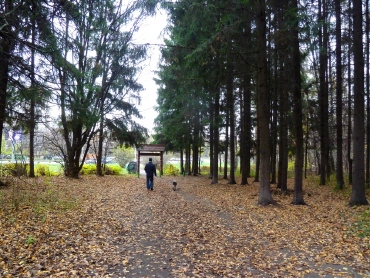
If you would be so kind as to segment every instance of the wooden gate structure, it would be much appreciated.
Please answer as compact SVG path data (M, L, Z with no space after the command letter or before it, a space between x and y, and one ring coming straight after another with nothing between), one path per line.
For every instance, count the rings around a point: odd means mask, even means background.
M140 170L140 162L141 156L159 156L160 158L160 169L159 169L161 177L163 174L163 154L165 150L165 145L161 144L145 144L147 145L143 145L138 148L137 149L137 156L138 160L137 167L137 173L139 176Z

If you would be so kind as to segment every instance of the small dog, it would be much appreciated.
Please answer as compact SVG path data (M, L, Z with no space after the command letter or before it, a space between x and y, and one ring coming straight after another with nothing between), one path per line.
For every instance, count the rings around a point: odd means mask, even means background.
M177 190L176 186L177 188L177 183L175 179L173 182L173 190L176 191Z

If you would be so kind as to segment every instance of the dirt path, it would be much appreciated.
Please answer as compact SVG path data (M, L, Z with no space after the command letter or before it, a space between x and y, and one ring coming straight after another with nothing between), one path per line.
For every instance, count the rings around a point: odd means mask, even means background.
M131 222L131 229L124 237L120 252L126 259L125 265L115 267L108 271L118 277L127 272L126 277L179 277L183 276L216 277L229 272L231 278L242 271L246 257L234 258L236 249L239 254L245 247L239 246L232 232L233 222L229 215L223 213L215 206L198 198L194 195L185 191L184 187L175 192L171 188L171 179L156 179L155 191L146 191L144 187L138 190L134 197L136 201L135 215ZM220 260L224 260L224 266L215 268L212 263L220 264ZM247 267L243 271L253 272L253 268ZM235 268L237 263L240 269ZM234 261L236 258L240 263ZM216 244L219 248L215 249Z
M178 178L179 188L176 192L171 188L172 178L156 178L154 191L147 191L144 186L145 178L141 177L127 200L131 202L130 208L132 215L123 225L128 228L114 242L122 262L109 267L107 271L109 277L370 277L370 264L357 271L352 265L356 263L354 259L346 264L339 258L335 264L331 258L324 262L319 254L328 247L325 243L318 245L312 244L309 254L299 243L302 239L298 238L293 243L287 238L276 238L275 231L267 231L271 235L266 237L266 228L261 232L255 222L260 220L257 213L253 211L243 219L221 205L215 203L205 196L198 196L196 190L199 186L195 177ZM291 233L297 229L292 222ZM198 178L199 183L204 182L204 178ZM224 194L220 188L218 194ZM216 186L210 190L218 190ZM368 256L364 262L369 262Z

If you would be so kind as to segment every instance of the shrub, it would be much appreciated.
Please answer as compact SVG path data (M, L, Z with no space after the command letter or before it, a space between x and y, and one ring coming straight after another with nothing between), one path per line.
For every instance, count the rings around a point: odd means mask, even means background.
M3 164L2 167L2 175L5 176L14 176L16 177L21 176L25 176L27 173L28 164L10 163L6 164Z
M122 168L120 165L106 165L105 168L105 174L108 175L119 175L121 174L123 169Z
M173 165L171 164L167 164L165 165L164 166L164 175L173 176L178 176L180 173L179 169Z
M94 164L85 164L81 170L80 174L85 175L96 174L96 165Z
M123 170L121 166L119 165L106 165L105 168L105 174L108 175L119 175L123 173ZM96 174L97 168L95 164L85 164L81 170L80 174L85 175L87 175Z
M39 164L35 167L35 174L38 176L50 176L52 175L50 170L48 166L47 165Z

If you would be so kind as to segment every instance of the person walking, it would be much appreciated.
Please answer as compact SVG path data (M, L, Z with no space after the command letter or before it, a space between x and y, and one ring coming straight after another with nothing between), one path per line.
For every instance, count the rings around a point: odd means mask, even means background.
M153 190L154 184L154 176L157 176L156 172L156 168L154 163L152 162L152 158L149 158L149 162L146 164L144 169L146 173L146 185L148 190Z

